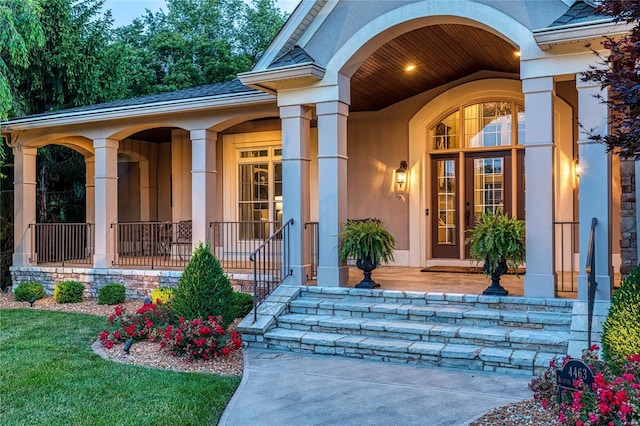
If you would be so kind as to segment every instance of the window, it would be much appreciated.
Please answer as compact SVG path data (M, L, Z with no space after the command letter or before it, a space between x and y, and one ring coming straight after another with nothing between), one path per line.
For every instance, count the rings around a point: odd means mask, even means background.
M440 121L431 129L432 135L432 146L434 150L445 150L467 148L507 147L523 142L524 137L524 107L514 102L508 101L493 101L474 104L458 109ZM459 139L464 140L464 146L460 146ZM515 121L517 125L515 131L513 125ZM459 129L463 130L462 135Z
M270 147L266 149L264 148L239 151L238 160L238 221L243 222L253 222L241 228L241 239L262 239L268 237L271 228L268 222L282 222L282 175L281 148Z

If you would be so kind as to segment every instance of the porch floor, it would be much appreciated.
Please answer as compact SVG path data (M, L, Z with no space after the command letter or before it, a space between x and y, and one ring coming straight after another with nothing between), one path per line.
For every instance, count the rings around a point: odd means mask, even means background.
M472 294L481 294L491 283L491 279L480 273L421 272L421 268L407 267L381 266L372 272L372 279L381 285L381 289L408 291L419 291ZM505 275L501 277L501 285L508 291L510 296L524 296L524 275ZM352 265L349 269L349 287L354 287L362 278L362 272ZM576 291L558 291L557 297L571 299L577 299L577 284L573 284ZM564 289L571 289L570 273L565 275ZM558 286L560 286L561 277L558 277ZM573 278L577 279L577 272ZM619 282L618 275L615 282Z

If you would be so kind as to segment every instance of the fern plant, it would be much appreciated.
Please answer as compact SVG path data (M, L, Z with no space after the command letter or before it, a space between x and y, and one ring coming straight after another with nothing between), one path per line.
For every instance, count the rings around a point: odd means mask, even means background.
M369 259L378 267L381 261L387 263L393 260L393 252L395 247L396 239L378 219L365 219L363 220L347 220L344 226L344 230L339 234L340 242L339 250L341 259L345 261L351 258L358 260L362 260Z
M469 231L469 236L464 243L469 244L471 257L479 262L484 261L485 265L484 271L486 275L493 275L499 268L505 261L508 269L516 270L519 266L523 265L526 259L525 222L514 217L510 217L499 211L494 212L490 211L483 213L473 229Z

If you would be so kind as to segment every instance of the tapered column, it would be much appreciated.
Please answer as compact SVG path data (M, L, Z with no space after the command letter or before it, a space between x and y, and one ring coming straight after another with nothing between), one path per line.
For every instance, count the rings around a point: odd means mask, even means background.
M172 131L171 158L171 201L172 221L175 222L192 219L192 202L191 198L192 190L192 146L189 132L179 129Z
M86 223L95 223L95 156L85 157L85 168L86 174L85 181L86 179L85 190L85 199L86 208L85 219Z
M19 146L13 148L14 158L14 243L13 266L28 266L31 254L33 250L32 243L32 232L36 230L29 231L29 224L36 224L36 161L37 149Z
M320 219L319 226L319 262L317 280L318 286L346 286L348 282L348 267L339 258L338 238L342 225L347 220L347 127L348 105L339 101L318 103L316 107L318 123L318 215Z
M598 222L595 233L595 267L597 287L596 299L609 300L611 296L611 246L610 242L611 226L611 159L604 144L590 139L590 135L607 135L607 106L594 96L600 95L606 98L607 94L601 90L599 83L581 81L581 77L577 75L578 105L578 120L580 124L580 131L578 139L579 161L581 168L579 180L579 211L580 271L578 277L578 297L583 300L587 300L587 278L585 270L592 218L596 218Z
M111 226L118 221L117 172L117 153L119 144L118 140L104 139L95 139L93 143L95 154L95 239L94 268L107 268L111 266L115 255L115 233Z
M305 285L310 271L310 252L309 241L306 235L305 225L310 219L310 126L311 112L309 108L299 105L285 106L280 108L280 115L282 122L282 144L283 222L293 219L290 234L289 258L291 263L292 275L286 279L288 283L296 285Z
M526 123L525 134L525 143L526 147L525 158L526 186L525 204L526 212L526 273L524 279L524 293L526 297L555 297L556 279L554 264L554 172L554 107L553 102L554 94L554 81L552 77L523 80L523 90L525 98Z
M216 192L216 180L217 176L216 167L216 149L217 133L207 130L194 130L190 132L192 152L192 227L192 240L194 247L200 242L206 243L209 242L209 225L215 218Z

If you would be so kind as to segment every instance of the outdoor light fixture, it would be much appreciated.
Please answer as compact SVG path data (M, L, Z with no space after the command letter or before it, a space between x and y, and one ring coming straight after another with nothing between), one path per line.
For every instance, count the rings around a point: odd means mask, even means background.
M133 343L133 342L132 338L128 338L130 339L127 339L123 347L123 351L128 355L130 354L130 349Z
M582 169L581 165L577 159L574 162L574 169L576 177L578 177L579 178L582 171Z
M407 181L407 161L403 160L401 161L400 162L400 167L396 169L396 180L399 190L402 191Z
M37 298L33 297L33 296L28 299L28 302L31 308L33 308L33 306L36 300L36 299Z

